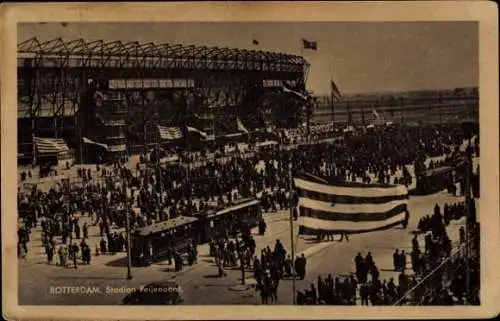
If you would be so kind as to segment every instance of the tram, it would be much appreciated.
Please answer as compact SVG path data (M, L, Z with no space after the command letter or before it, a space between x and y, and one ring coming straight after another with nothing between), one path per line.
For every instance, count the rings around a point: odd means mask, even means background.
M197 224L199 220L194 217L181 216L166 221L135 229L131 234L131 259L134 266L146 266L152 263L164 260L173 255L172 250L176 251L181 254L186 253L190 242L197 241Z
M252 198L246 198L235 201L229 207L218 209L209 209L209 210L193 214L193 216L199 219L198 226L198 235L200 243L208 242L211 239L223 234L227 231L234 236L239 232L243 232L244 228L252 228L257 227L259 222L262 218L262 211L260 201Z
M143 266L166 259L172 255L173 249L180 254L186 253L191 242L198 244L206 243L211 239L228 232L233 236L258 226L259 221L262 219L262 212L259 200L251 198L236 200L229 207L223 208L213 208L186 216L177 217L166 221L135 229L131 234L131 254L132 263L136 266Z
M417 178L417 192L423 195L430 194L441 190L448 189L456 181L458 177L457 172L454 167L450 166L443 166L441 167L427 170L421 173Z

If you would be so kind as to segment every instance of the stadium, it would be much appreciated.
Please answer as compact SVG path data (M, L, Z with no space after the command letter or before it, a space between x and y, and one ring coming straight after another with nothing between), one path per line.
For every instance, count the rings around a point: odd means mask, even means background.
M79 162L97 153L108 160L130 153L135 145L149 145L163 135L157 129L159 125L179 129L165 133L174 139L193 132L202 138L238 134L254 128L260 128L281 122L298 123L301 117L300 108L285 108L295 104L299 107L300 101L280 94L284 82L300 90L304 90L308 66L307 60L299 56L281 53L213 47L114 41L109 43L102 40L89 42L79 39L69 41L58 38L43 42L33 38L18 44L18 164L26 164L42 158L61 159L74 157ZM192 130L186 133L186 126Z

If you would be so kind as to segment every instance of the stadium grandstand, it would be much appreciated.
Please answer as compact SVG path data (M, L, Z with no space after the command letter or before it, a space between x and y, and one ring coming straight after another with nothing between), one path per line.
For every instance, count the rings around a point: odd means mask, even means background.
M162 138L176 138L167 133L184 135L197 134L203 139L213 139L217 136L235 135L282 122L296 124L301 121L301 101L282 94L283 81L299 90L305 90L305 81L309 66L306 60L300 56L282 53L201 46L196 46L96 40L90 42L82 39L66 40L59 38L41 42L36 37L18 44L18 160L20 165L45 158L54 160L74 157L78 161L91 161L92 157L116 158L132 153L135 145L150 145Z

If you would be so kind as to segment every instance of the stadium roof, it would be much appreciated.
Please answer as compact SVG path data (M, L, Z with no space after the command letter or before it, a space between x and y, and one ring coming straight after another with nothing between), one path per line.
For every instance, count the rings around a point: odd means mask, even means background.
M307 62L303 57L296 55L274 52L238 49L188 45L172 44L162 43L164 44L113 41L107 42L103 40L87 41L83 39L69 40L65 40L58 38L42 42L35 37L18 44L18 53L21 58L33 55L83 56L105 57L170 58L220 60L272 60L279 63L298 64L307 64Z

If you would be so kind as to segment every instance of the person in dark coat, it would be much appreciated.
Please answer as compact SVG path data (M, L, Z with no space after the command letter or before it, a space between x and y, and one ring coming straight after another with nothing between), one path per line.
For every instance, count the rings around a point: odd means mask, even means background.
M407 260L405 251L403 249L402 252L400 254L400 270L403 271L406 269Z
M408 229L407 228L409 221L410 215L408 210L405 210L405 217L403 222L402 225L404 229Z
M310 289L307 294L309 300L312 304L316 304L318 296L317 291L313 282L310 286Z
M412 240L412 250L415 251L419 250L419 244L418 240L417 235L414 235L413 239Z
M366 266L368 270L371 270L372 266L373 268L374 263L373 258L371 252L367 252L369 253L366 255L364 262L365 261Z
M372 267L371 271L370 271L372 276L372 280L375 282L375 281L379 281L380 273L378 268L375 263Z
M304 280L306 273L307 260L304 254L301 254L300 261L300 269L301 267L300 274L300 279Z
M360 288L360 291L361 305L368 305L369 290L368 285L363 283Z
M175 273L176 272L178 272L182 270L183 264L181 255L177 252L174 253Z
M90 255L91 257L90 248L85 242L86 241L82 241L82 242L80 245L82 253L82 262L87 265L90 264Z
M84 239L88 239L88 223L86 222L85 221L82 229L83 231L83 237Z
M393 266L395 271L399 271L400 269L399 251L397 248L393 254Z
M46 249L47 256L47 260L48 264L52 264L54 253L54 247L53 249L52 245L48 245Z
M305 296L303 292L301 291L297 291L296 296L296 304L299 305L304 305L305 303Z
M397 296L396 286L394 282L394 278L393 280L392 276L387 284L387 292L390 297L393 302L396 298Z
M76 239L80 239L80 233L81 231L80 226L78 222L79 221L75 221L74 226L75 233L75 237Z
M296 260L295 261L295 270L299 278L299 279L303 280L305 276L305 258L304 258L297 256Z
M77 260L79 249L78 245L75 244L75 243L71 243L73 244L70 244L70 250L71 256L73 261L74 269L78 269Z
M264 235L266 231L267 225L264 219L262 218L259 222L258 231L259 229L259 235Z
M107 251L107 243L103 237L100 242L100 250L101 254L103 254L104 255Z
M287 255L287 257L284 262L285 275L289 277L293 276L292 275L292 259L290 255Z

